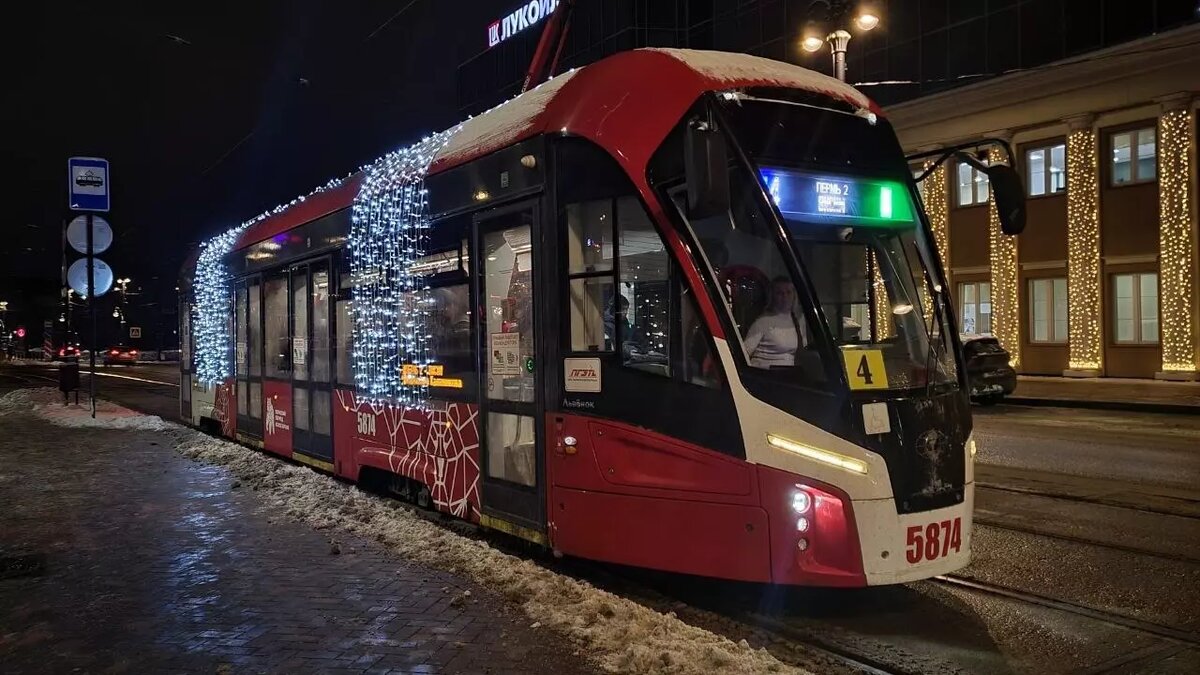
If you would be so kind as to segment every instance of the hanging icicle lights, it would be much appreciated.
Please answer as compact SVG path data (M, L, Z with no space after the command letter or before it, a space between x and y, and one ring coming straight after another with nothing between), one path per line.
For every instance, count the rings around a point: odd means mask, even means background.
M230 276L224 262L224 256L231 251L246 226L242 225L225 232L202 244L195 275L195 300L192 331L194 340L195 370L198 379L207 384L221 383L232 376L230 353L232 342Z
M233 376L232 365L232 302L231 277L223 258L232 251L242 233L253 224L279 213L306 200L307 196L301 196L259 215L203 243L197 262L194 285L195 299L192 328L194 344L195 374L198 380L206 384L218 384ZM340 184L342 179L335 179L311 192L308 196L330 189Z
M433 135L412 146L385 155L367 169L367 175L353 205L349 246L353 292L354 341L352 359L356 388L364 399L415 408L425 408L429 389L420 376L404 377L405 367L422 374L430 363L428 320L432 303L424 277L412 273L412 268L424 254L430 225L427 209L426 172L438 152L461 126Z

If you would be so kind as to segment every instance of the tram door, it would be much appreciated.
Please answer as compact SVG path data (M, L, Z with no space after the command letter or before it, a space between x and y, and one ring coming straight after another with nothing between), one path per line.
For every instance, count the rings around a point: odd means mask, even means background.
M252 440L261 440L263 429L263 366L261 279L256 276L238 280L235 293L235 389L237 417L236 428L239 436L246 435Z
M330 336L331 332L330 267L327 259L292 266L290 271L291 341L291 366L292 442L295 450L312 458L327 462L332 462L331 414L331 392L332 356Z
M479 360L481 477L482 522L486 526L545 544L545 499L541 388L535 381L541 365L537 361L536 322L544 320L535 313L534 253L532 244L538 234L536 200L475 216L473 260L478 261L476 280L479 311L475 318L482 356Z

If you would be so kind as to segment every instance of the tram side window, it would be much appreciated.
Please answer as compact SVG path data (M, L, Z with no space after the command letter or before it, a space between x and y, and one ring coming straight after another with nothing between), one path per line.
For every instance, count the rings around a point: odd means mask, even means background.
M237 384L237 413L243 416L247 415L248 397L248 385L244 378L247 374L248 341L247 330L247 291L245 285L239 285L236 293L235 308L235 372L238 377Z
M568 309L566 321L570 352L619 354L618 364L630 369L707 386L720 386L719 367L712 356L709 335L666 247L629 179L603 150L581 141L564 143L560 161L560 176L586 176L580 181L564 182L559 197L564 206L560 216L565 222L568 269Z
M248 331L247 360L250 376L256 378L262 376L262 356L263 352L262 331L262 305L260 295L260 284L256 282L248 285ZM249 384L249 418L258 419L262 417L263 406L262 395L262 383L258 380L251 380Z
M288 281L286 275L267 278L264 285L265 333L265 353L266 377L285 378L290 377L291 363L291 352L288 309Z
M353 320L351 298L352 289L351 276L348 269L344 267L340 274L340 280L336 304L336 322L337 342L336 346L337 380L338 384L351 386L355 385L351 361L352 355L352 342Z
M433 391L472 390L474 379L474 351L471 336L471 320L469 288L465 282L431 289L430 298L433 309L429 327L431 360L442 367L442 376L433 380Z

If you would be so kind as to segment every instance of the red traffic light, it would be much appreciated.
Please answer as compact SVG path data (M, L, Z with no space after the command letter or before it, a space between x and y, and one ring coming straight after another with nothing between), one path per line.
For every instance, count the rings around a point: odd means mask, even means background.
M18 338L24 338L26 334L26 331L24 327L18 327L17 331L16 329L16 334Z

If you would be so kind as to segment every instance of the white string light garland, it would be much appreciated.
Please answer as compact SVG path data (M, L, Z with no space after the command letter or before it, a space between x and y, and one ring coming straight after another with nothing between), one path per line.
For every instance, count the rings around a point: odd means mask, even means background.
M356 389L361 396L375 403L384 401L410 408L426 408L428 383L420 377L430 363L428 324L432 301L424 276L412 273L414 265L425 255L430 223L425 176L435 155L461 126L431 136L414 145L387 154L371 166L354 202L349 242L354 324L352 362ZM421 369L407 383L402 370L405 365Z

